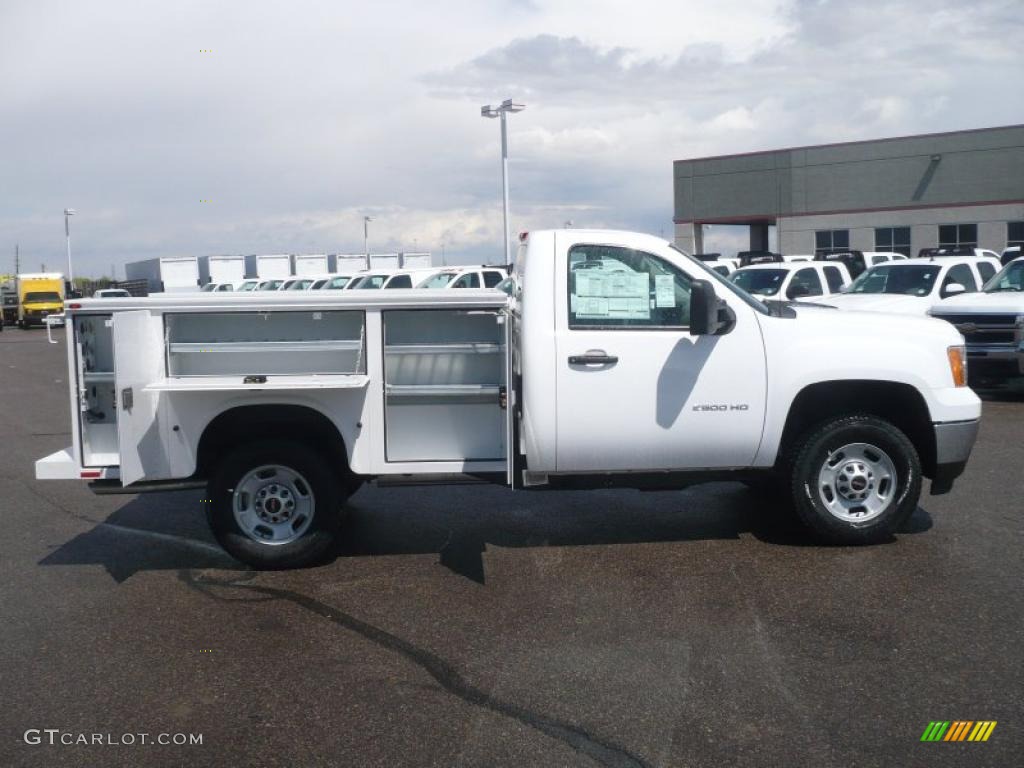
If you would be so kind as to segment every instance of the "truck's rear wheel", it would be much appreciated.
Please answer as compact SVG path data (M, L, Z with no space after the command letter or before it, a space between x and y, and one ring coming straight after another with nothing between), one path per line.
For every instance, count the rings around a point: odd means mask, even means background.
M808 432L797 445L792 464L792 488L795 509L802 522L822 539L838 543L854 544L876 542L889 538L915 510L920 496L922 477L919 457L913 445L903 432L890 423L872 416L850 416L829 421Z
M347 495L335 472L319 454L302 443L290 441L262 441L235 448L221 463L208 484L208 520L215 536L223 548L237 559L259 569L274 569L300 567L316 562L328 552L336 538L342 519L341 511Z

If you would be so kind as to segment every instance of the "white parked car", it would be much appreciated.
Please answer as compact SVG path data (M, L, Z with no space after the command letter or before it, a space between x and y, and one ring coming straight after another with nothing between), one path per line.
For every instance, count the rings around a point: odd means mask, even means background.
M838 263L809 262L781 262L758 264L740 268L729 276L729 280L749 293L760 298L774 300L813 300L838 293L852 281L845 265Z
M415 286L419 288L490 288L495 287L508 276L504 267L483 265L475 267L453 267L435 271Z
M127 298L131 296L130 292L124 289L114 288L110 289L100 289L94 292L93 298Z
M233 292L235 289L235 284L230 282L222 283L209 282L201 287L200 291L205 293L216 292Z
M256 287L256 291L275 291L279 289L285 281L284 279L273 279L261 280Z
M999 270L998 259L972 256L954 257L943 257L908 259L880 264L872 267L858 277L842 295L830 298L828 303L841 309L925 315L931 307L943 300L959 294L975 292Z
M241 292L248 292L255 291L260 283L259 279L247 279L240 282L235 285L235 290Z
M315 280L310 277L294 277L284 281L277 290L282 291L301 291L308 290Z

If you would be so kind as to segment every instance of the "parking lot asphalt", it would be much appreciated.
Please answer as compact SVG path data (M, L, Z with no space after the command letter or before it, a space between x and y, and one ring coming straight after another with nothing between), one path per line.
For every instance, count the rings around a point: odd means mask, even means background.
M42 331L5 330L0 336L0 725L0 766L236 765L241 766L875 766L1019 766L1024 745L1024 567L1021 508L1024 491L1024 400L987 399L981 436L965 475L948 496L926 497L904 531L888 544L857 548L818 546L741 484L722 483L676 492L512 492L496 487L362 489L350 502L353 514L346 542L328 565L299 572L254 573L219 552L203 521L201 493L94 497L82 482L35 482L33 460L70 444L64 344L49 346ZM932 720L998 721L986 743L921 743L922 732ZM59 744L100 733L106 743L141 734L202 734L202 745ZM28 730L39 729L41 745L25 743ZM44 729L60 729L52 746Z

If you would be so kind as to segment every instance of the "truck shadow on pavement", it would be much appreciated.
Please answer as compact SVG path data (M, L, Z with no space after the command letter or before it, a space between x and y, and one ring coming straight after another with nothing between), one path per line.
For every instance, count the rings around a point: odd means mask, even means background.
M364 488L348 502L349 517L332 560L379 556L436 554L441 565L482 585L485 581L483 553L488 545L505 548L558 547L641 544L741 539L744 533L765 544L787 547L825 547L810 538L789 511L774 508L741 484L717 483L683 491L647 493L624 490L543 493L515 492L491 486L454 486L438 494L422 488ZM220 549L206 527L200 493L145 494L134 498L105 519L89 530L60 546L40 561L41 566L99 564L119 583L140 571L195 569L239 569L244 567ZM899 533L912 535L932 528L931 516L920 506Z

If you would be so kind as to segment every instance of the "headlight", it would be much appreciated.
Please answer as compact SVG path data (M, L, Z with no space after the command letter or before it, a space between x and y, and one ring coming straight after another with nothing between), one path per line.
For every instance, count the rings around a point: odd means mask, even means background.
M947 350L947 354L951 372L955 387L964 387L967 383L967 360L964 346L950 346Z

